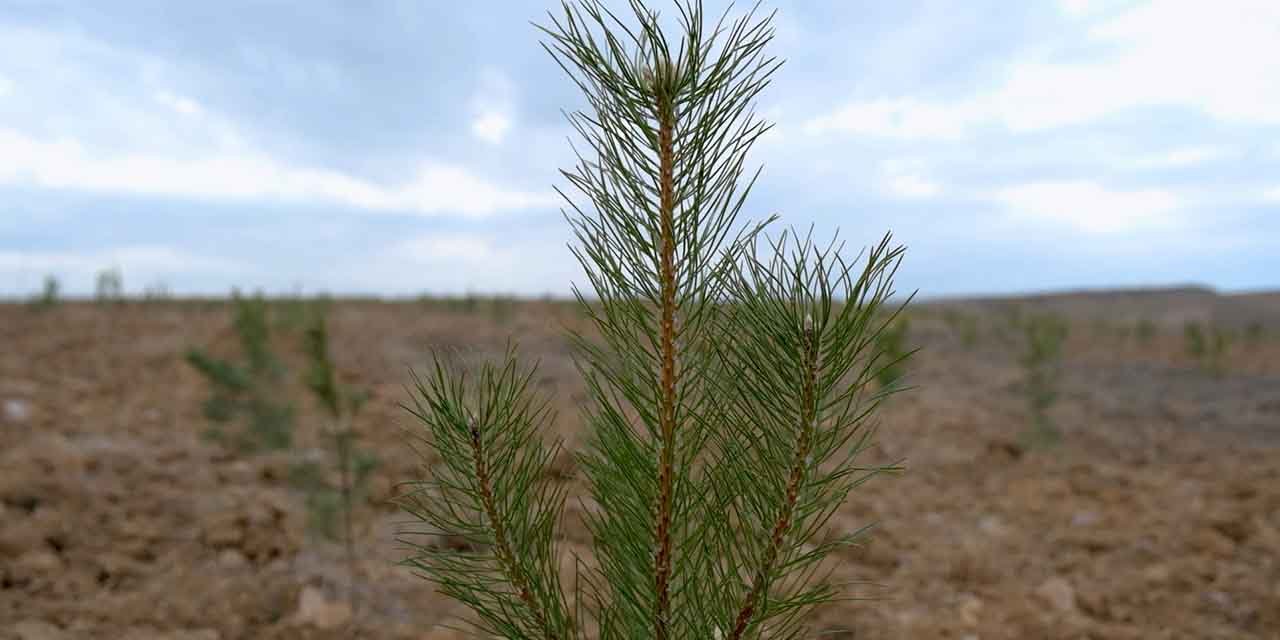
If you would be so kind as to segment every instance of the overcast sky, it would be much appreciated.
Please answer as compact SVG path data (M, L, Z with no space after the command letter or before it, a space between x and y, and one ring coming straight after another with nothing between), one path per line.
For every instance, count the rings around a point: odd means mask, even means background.
M0 295L28 294L54 273L69 294L91 293L98 270L119 266L129 293L163 282L175 293L226 293L230 288L395 295L476 291L559 295L585 280L566 246L571 236L552 185L567 186L556 170L572 166L571 131L561 112L586 106L577 88L541 47L531 20L544 24L560 0L311 2L73 2L0 0ZM1195 283L1227 290L1280 288L1280 2L1265 0L894 2L836 0L764 1L764 10L779 9L770 53L787 60L757 103L757 113L777 125L749 157L750 168L765 167L743 215L781 214L782 222L865 245L889 230L908 247L898 286L929 296ZM707 14L718 16L728 4L707 0ZM674 5L655 0L650 6L674 16Z

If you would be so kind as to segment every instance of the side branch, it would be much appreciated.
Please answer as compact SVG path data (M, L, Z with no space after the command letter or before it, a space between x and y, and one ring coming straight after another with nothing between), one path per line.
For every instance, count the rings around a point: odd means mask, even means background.
M471 448L480 497L486 514L492 524L495 541L495 555L508 579L516 589L519 598L529 609L538 627L542 629L547 639L552 640L557 636L547 622L547 617L529 589L527 577L520 568L511 549L503 520L500 516L493 493L489 466L483 451L480 431L477 427L475 419L471 417L468 421Z
M809 465L809 458L812 447L813 433L816 428L816 380L819 366L818 359L819 350L811 315L806 317L802 332L802 366L803 376L800 413L801 418L797 431L797 441L783 503L773 528L769 545L753 579L752 586L740 608L728 640L740 640L754 617L757 604L766 587L792 522L799 491Z

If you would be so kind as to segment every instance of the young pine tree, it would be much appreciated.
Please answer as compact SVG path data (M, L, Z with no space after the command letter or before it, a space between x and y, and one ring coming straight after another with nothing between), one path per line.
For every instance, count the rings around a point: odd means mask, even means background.
M834 243L825 247L785 234L768 241L762 224L738 224L738 214L754 179L739 189L745 153L768 128L747 110L780 63L761 54L772 33L769 17L755 21L755 13L706 33L699 3L678 5L683 38L673 49L654 14L636 0L630 6L639 26L630 27L596 1L588 0L553 18L545 47L587 95L591 111L569 116L592 150L565 178L591 202L585 211L566 196L577 241L573 248L594 290L594 300L574 292L595 333L571 335L592 403L583 410L592 435L577 459L595 506L583 507L595 557L578 559L572 590L562 583L556 539L567 487L546 478L557 447L545 449L536 435L553 420L546 401L529 390L533 372L518 366L512 354L470 376L436 361L429 376L416 376L409 411L422 423L421 438L439 459L400 501L427 530L403 533L414 554L406 562L475 612L480 632L504 638L706 639L793 638L804 634L804 613L841 595L838 588L815 576L821 560L862 533L823 531L851 489L877 473L897 469L854 461L872 443L874 410L887 391L872 383L888 359L879 355L876 338L894 318L882 313L902 251L887 237L850 263ZM444 548L416 536L442 532L459 542Z
M369 397L368 391L348 388L338 382L330 351L324 305L319 305L308 323L305 333L305 350L309 366L305 379L306 386L311 391L331 422L325 433L332 441L338 475L338 487L330 487L319 483L308 487L308 504L312 511L313 522L327 535L334 538L334 512L338 510L342 523L342 536L348 573L348 601L353 613L359 609L356 594L356 560L353 512L369 474L376 465L376 459L356 446L358 434L353 425L354 419Z
M227 438L243 450L284 449L292 445L293 406L280 398L285 371L283 365L270 349L270 338L266 303L260 295L244 299L238 292L233 294L235 309L233 327L238 336L245 362L241 364L214 357L202 349L188 348L186 361L204 376L211 386L211 394L204 404L204 415L215 424L207 434L217 439ZM220 426L244 415L247 422L246 428L237 434L226 434Z

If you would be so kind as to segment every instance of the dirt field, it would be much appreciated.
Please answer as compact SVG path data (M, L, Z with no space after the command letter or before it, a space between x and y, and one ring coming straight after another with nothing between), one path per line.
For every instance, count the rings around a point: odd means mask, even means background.
M912 306L910 342L922 349L909 370L914 390L890 401L871 461L906 459L907 474L875 480L856 492L830 526L843 530L879 522L867 546L842 556L836 579L870 581L852 594L873 598L820 609L813 626L831 640L894 638L1280 638L1280 295L1226 296L1192 290L1068 295L1019 303L1054 310L1071 319L1060 398L1051 411L1065 438L1052 450L1024 452L1016 442L1029 421L1016 348L998 338L1007 301L959 301ZM462 638L434 625L466 612L394 562L404 557L392 537L403 517L386 504L397 482L414 478L418 461L400 430L414 426L405 410L407 367L425 365L429 348L462 347L474 358L500 355L508 336L518 338L522 355L542 359L539 384L561 410L556 430L571 442L582 427L574 408L586 398L559 327L582 322L571 305L530 301L507 307L341 301L329 313L333 348L345 381L375 391L358 425L383 463L373 474L371 496L357 513L361 610L354 632L339 594L345 579L341 546L308 533L304 501L285 481L290 462L315 453L321 415L298 388L299 444L287 453L245 457L203 438L206 383L181 357L188 345L233 354L229 304L171 301L109 305L70 301L43 311L19 304L0 304L0 638L256 639L289 638ZM1235 331L1220 377L1202 369L1185 351L1183 327L1195 320ZM591 548L571 500L564 536L581 553ZM300 374L296 334L280 332L275 345ZM972 318L974 333L963 337L958 318ZM1244 337L1253 323L1263 323L1266 334ZM1144 337L1132 328L1145 319L1153 333Z

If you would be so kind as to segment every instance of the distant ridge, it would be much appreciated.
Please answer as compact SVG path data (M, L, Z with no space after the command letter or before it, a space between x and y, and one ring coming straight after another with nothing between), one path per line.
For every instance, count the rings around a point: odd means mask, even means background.
M1074 320L1105 318L1111 322L1131 323L1144 319L1166 327L1192 322L1209 323L1231 329L1242 329L1253 323L1275 326L1280 323L1280 291L1271 291L1223 294L1209 287L1196 285L1179 285L1161 288L1086 289L1000 296L937 298L920 301L918 307L960 308L975 311L998 311L1015 305L1060 314Z

